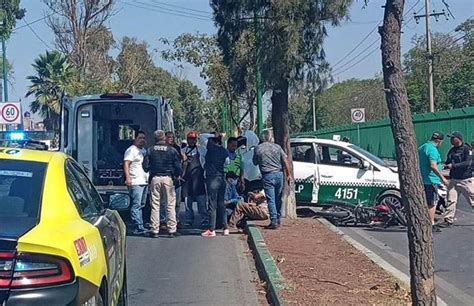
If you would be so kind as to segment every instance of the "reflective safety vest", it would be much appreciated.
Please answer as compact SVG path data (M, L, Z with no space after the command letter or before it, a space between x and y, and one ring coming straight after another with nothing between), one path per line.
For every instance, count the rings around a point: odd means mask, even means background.
M238 176L240 176L240 172L242 159L242 154L241 156L240 152L236 152L235 155L235 159L230 159L230 163L226 166L224 170L225 174L232 172L236 174Z

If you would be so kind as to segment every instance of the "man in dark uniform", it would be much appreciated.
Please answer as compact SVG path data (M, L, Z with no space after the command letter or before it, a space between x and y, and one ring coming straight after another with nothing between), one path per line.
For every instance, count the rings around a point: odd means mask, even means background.
M197 208L201 218L201 229L207 228L209 220L207 210L207 199L205 186L204 171L200 161L200 156L197 145L197 133L191 130L187 135L187 146L181 150L182 154L186 157L184 163L184 169L183 196L185 197L186 207L185 205L186 211L185 213L186 217L186 226L192 226L194 222L194 214L193 203L197 201Z
M144 160L143 165L144 170L149 172L150 176L151 206L151 235L158 238L160 223L160 203L162 198L166 206L167 214L167 226L170 238L177 237L177 227L175 205L176 207L176 197L174 181L180 177L182 170L179 154L174 148L166 143L165 133L161 129L154 132L156 144L148 149L147 153Z
M450 169L450 180L448 185L447 198L447 204L446 211L443 222L438 225L441 227L450 227L453 225L459 193L465 196L471 207L474 208L474 181L472 173L473 171L473 158L471 149L463 140L463 135L459 132L453 132L450 136L451 143L453 146L448 153L445 168Z

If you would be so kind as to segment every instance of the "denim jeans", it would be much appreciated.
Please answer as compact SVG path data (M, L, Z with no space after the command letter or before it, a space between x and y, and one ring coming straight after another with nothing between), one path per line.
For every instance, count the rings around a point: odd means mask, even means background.
M175 189L176 195L176 219L177 223L180 223L180 216L179 218L181 207L181 193L182 187L180 187ZM163 224L167 223L166 206L164 202L162 201L160 205L160 223Z
M185 219L187 224L191 224L191 226L194 222L194 214L193 203L196 202L197 204L197 209L199 214L201 218L201 227L207 227L209 223L209 218L207 208L207 196L205 195L200 195L198 196L194 196L192 197L190 196L186 198L185 213Z
M225 210L224 199L225 185L225 181L223 176L212 176L206 178L206 184L208 196L208 202L209 224L209 230L214 231L216 226L217 216L221 218L224 230L228 228L227 223L227 216Z
M274 224L278 223L281 215L282 198L283 182L283 172L270 172L262 175L263 186L267 200L270 217L271 223Z
M140 230L144 230L142 212L142 210L145 205L147 197L148 186L144 185L137 185L129 187L128 188L131 199L130 214L134 229Z

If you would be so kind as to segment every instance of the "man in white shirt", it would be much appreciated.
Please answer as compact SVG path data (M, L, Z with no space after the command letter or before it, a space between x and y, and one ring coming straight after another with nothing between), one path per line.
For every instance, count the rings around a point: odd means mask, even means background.
M136 131L134 142L126 151L124 155L124 165L125 183L128 187L131 199L130 213L133 226L131 234L138 235L144 234L146 231L143 224L142 209L145 205L146 201L148 181L148 174L143 169L142 165L146 151L144 147L146 143L144 131Z

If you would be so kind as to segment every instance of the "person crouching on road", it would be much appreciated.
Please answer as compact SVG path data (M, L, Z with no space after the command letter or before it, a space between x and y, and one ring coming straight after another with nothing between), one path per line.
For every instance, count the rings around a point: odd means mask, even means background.
M418 150L421 176L423 181L425 193L429 210L430 219L433 226L433 231L438 232L440 231L439 227L435 226L435 218L436 206L439 199L438 190L438 186L442 183L447 186L448 182L441 172L442 166L441 156L439 150L442 144L444 137L442 133L436 132L432 134L431 140L420 146Z
M229 228L234 229L238 227L242 229L245 227L245 220L266 220L270 217L268 207L265 196L261 193L249 192L249 203L239 203L236 207L229 221Z
M208 198L209 227L206 231L202 233L202 237L216 237L215 229L217 216L220 216L223 226L223 235L228 236L229 232L227 224L227 219L224 202L225 185L224 172L224 166L229 162L227 150L222 145L222 136L216 134L217 137L209 138L207 145L207 152L205 156L205 169L206 183Z
M142 165L146 152L144 148L146 143L144 131L137 131L135 134L134 143L125 151L124 158L124 166L125 184L127 185L130 195L132 203L131 202L130 212L131 220L133 224L133 228L131 232L132 235L140 235L146 232L143 223L142 208L145 206L147 194L148 174L143 169Z
M267 228L272 229L277 229L280 225L280 220L282 203L283 181L283 169L285 169L287 179L290 183L293 179L290 170L290 162L283 150L278 144L273 143L273 138L270 131L264 130L261 136L261 143L255 149L253 159L253 163L259 166L262 177L263 185L268 204L270 215L270 223Z
M233 212L235 208L238 204L242 202L242 198L239 195L237 191L237 187L238 181L237 182L238 176L233 172L227 172L225 178L226 176L226 184L224 196L224 203L226 207L227 216L230 216Z
M457 202L459 193L463 194L470 204L471 207L474 208L474 181L473 176L474 164L471 149L463 140L463 135L459 132L454 132L450 135L448 135L453 146L448 153L445 168L450 170L450 179L447 190L447 204L446 211L443 222L436 224L439 226L445 228L450 227L454 224Z
M174 180L180 177L182 171L179 153L171 146L166 143L165 131L160 130L154 131L155 145L149 148L144 160L143 165L144 170L150 172L151 208L151 214L150 218L151 224L151 236L158 237L160 228L160 203L162 199L166 205L167 215L167 227L170 239L178 236L177 230L176 213L175 209L176 203L176 194L174 184Z

